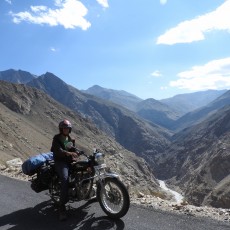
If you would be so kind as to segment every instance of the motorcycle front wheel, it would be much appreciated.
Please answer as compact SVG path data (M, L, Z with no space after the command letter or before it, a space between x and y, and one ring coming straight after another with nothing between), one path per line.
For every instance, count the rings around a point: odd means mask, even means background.
M130 204L130 200L128 192L125 186L121 181L116 178L106 178L100 183L98 183L97 194L97 198L103 211L110 217L116 219L123 217L128 211L129 209Z

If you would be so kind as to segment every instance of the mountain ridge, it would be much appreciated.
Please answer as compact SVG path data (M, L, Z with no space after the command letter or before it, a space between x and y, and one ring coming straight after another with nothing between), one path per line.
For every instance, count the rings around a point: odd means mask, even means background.
M84 118L79 114L69 109L56 101L48 95L41 91L35 88L20 84L16 84L3 81L0 81L0 154L1 155L0 162L2 165L6 161L19 156L23 160L31 156L44 152L49 152L53 136L58 132L58 123L65 118L71 120L73 127L71 136L76 139L76 144L78 148L84 150L88 155L94 147L98 148L106 154L106 160L109 167L120 174L125 180L126 185L129 187L131 193L136 196L142 191L147 194L161 194L166 197L165 192L160 189L157 181L152 173L151 169L145 160L137 156L124 148L112 138L102 132L92 123L88 119Z
M135 153L136 155L144 158L159 178L166 179L173 186L179 186L185 194L186 199L197 205L207 205L228 207L228 198L229 194L227 189L228 177L223 177L220 170L216 170L218 166L215 162L218 162L225 173L227 169L224 163L228 157L227 151L221 151L227 147L221 144L226 142L229 138L229 125L223 125L228 123L228 115L230 112L226 106L230 102L228 91L204 107L189 113L178 119L173 121L182 123L174 133L163 127L140 117L135 113L113 102L84 93L67 84L52 73L47 73L38 77L34 78L27 84L38 88L51 96L56 100L80 114L85 119L94 123L111 138L115 138L124 147ZM22 110L25 116L32 111L28 109L31 104L31 100L26 100L27 96L18 103L15 97L11 104L12 108L17 108ZM145 103L141 109L149 108L151 112L155 109L158 111L167 112L166 107L161 108L162 103L152 99L140 101L140 103ZM49 112L49 116L54 116L54 113ZM9 101L4 94L2 98ZM197 111L202 111L197 115ZM218 193L213 190L214 188Z
M36 78L36 75L34 75L26 71L20 70L8 69L10 70L0 71L0 80L3 80L8 81L13 83L24 84L30 81L35 78Z
M193 93L179 94L174 96L170 98L163 99L159 100L163 103L168 105L169 106L174 108L180 115L180 116L184 115L189 112L193 111L206 105L217 98L218 97L223 94L228 90L226 89L224 90L211 90L201 91Z
M181 130L190 126L196 124L200 122L209 116L213 114L223 107L227 105L230 105L230 90L228 91L227 91L223 94L217 98L213 101L207 104L207 105L188 113L183 116L176 121L173 126L174 128L174 130Z
M161 102L151 98L149 99L147 99L140 102L136 105L136 113L141 116L141 117L150 121L154 123L170 130L171 130L171 128L175 122L179 117L179 114L167 105L162 103Z
M147 121L141 120L136 114L129 110L116 104L107 101L87 94L83 94L82 92L67 84L55 75L48 73L44 75L40 76L28 83L28 85L32 86L44 91L56 100L73 110L79 112L83 116L93 121L98 127L109 135L113 137L123 146L127 149L150 161L154 165L154 155L159 151L164 151L165 146L169 143L170 133L169 131ZM131 126L133 130L129 130Z
M115 103L121 105L126 108L130 109L131 111L135 111L136 104L143 100L142 99L134 95L123 90L119 90L107 89L97 85L94 85L86 90L82 90L82 92L93 95L98 97Z
M137 101L133 95L126 92L128 96L127 102L123 95L119 101L117 95L121 92L117 90L108 89L98 86L94 86L85 91L87 93L113 102L129 109L136 113L141 117L155 124L159 125L172 131L176 131L181 130L184 126L180 127L182 122L182 124L186 123L186 117L193 113L193 111L198 110L210 103L217 98L227 92L227 90L210 90L197 92L193 93L183 94L177 95L171 98L159 100L156 100L152 98ZM128 103L132 103L132 105L126 105ZM132 98L131 102L130 102L130 98Z

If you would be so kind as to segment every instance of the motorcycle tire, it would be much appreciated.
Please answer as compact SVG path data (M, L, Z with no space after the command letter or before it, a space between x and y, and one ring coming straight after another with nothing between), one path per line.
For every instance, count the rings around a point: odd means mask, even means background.
M98 183L97 192L97 198L102 209L108 216L114 219L118 219L124 216L128 212L130 204L130 201L129 194L126 187L125 186L121 181L116 178L107 178L102 181L102 183Z

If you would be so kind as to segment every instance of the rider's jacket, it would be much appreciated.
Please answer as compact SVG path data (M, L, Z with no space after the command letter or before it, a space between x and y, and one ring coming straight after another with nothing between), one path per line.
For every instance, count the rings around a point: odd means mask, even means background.
M66 162L68 163L72 161L72 157L70 156L66 156L66 152L68 152L66 148L66 144L69 142L73 142L73 141L69 135L67 137L62 135L63 134L58 134L53 137L53 139L51 148L51 152L53 152L54 160L57 161L61 161Z

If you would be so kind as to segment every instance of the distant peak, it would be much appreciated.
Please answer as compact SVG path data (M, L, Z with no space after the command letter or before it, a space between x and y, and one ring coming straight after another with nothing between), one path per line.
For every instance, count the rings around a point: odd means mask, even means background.
M57 77L57 76L50 72L47 72L43 75L51 75Z
M101 89L99 90L103 89L104 89L104 88L98 85L93 85L92 87L88 88L88 90L97 89Z
M63 80L52 73L50 72L46 72L46 73L38 77L37 80L41 79L39 80L43 81L50 82L50 83L62 85L66 85L66 84Z
M61 80L61 79L52 73L50 72L46 72L45 74L41 75L41 77L46 78L50 78L57 79Z

